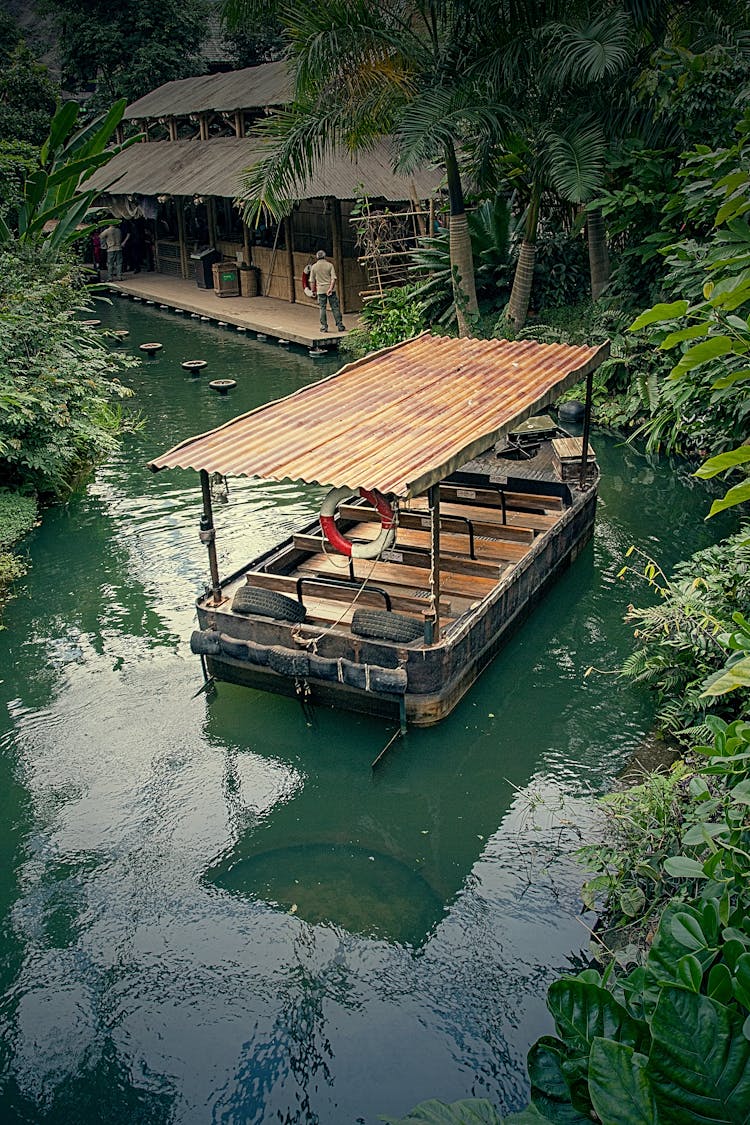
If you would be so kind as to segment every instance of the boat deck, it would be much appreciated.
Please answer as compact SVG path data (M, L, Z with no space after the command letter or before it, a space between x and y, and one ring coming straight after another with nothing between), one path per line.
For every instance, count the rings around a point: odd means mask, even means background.
M227 608L239 587L246 585L274 591L303 602L306 611L305 626L320 626L347 634L355 609L390 609L422 624L431 602L430 533L426 498L418 497L399 509L396 543L377 560L348 559L332 550L316 522L292 537L284 546L224 584L222 612L233 612ZM525 558L538 539L554 529L567 506L564 496L546 492L542 480L550 480L552 464L545 454L546 478L539 477L539 491L516 491L506 486L508 479L523 480L516 472L517 461L508 462L491 454L465 467L481 474L486 483L489 467L495 480L485 488L467 489L459 483L443 482L440 491L440 636L446 636L458 619L475 608ZM375 539L381 530L379 513L364 500L355 499L338 507L341 526L349 540L362 541ZM341 584L325 586L332 579Z

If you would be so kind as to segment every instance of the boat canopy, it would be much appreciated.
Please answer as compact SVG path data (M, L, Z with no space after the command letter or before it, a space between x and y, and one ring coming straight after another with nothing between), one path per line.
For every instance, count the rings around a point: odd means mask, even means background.
M204 434L187 439L149 463L150 469L184 468L282 481L287 479L325 486L374 489L399 498L417 495L498 441L507 431L555 400L561 393L596 369L609 354L609 344L593 347L518 341L438 337L427 333L344 366L339 372L285 397L252 410Z

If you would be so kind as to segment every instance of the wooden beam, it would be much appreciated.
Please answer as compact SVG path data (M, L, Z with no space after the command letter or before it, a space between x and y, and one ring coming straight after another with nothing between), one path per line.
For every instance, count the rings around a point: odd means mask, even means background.
M294 234L293 221L293 217L291 214L284 219L287 269L287 273L290 303L295 303L296 299L294 269L294 257L293 238Z
M339 200L332 196L329 197L331 225L332 247L332 255L335 269L338 279L337 289L341 313L342 315L347 312L344 273L341 205Z
M211 196L207 196L206 201L209 235L210 245L218 249L217 245L217 232L215 206L215 199Z
M184 204L184 199L180 196L175 199L177 219L178 235L180 254L180 265L181 275L183 279L188 279L189 274L187 249L185 241Z

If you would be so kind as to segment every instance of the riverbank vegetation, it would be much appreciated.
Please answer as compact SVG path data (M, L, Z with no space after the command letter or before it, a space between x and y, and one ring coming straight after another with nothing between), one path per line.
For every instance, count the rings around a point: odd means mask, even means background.
M49 136L36 156L22 192L9 202L0 220L0 478L3 482L2 509L6 516L0 541L0 593L23 572L23 562L13 557L12 547L35 522L38 506L63 501L97 461L109 452L128 423L119 403L131 393L119 377L136 362L113 348L110 341L81 321L91 314L94 297L90 276L77 260L74 248L93 198L85 189L86 176L108 156L105 150L124 107L123 103L82 129L77 128L78 106L68 102L53 118Z

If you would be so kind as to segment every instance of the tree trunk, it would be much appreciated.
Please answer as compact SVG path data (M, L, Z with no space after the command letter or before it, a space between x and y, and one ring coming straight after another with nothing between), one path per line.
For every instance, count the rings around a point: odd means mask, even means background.
M478 315L472 248L467 218L465 212L462 186L455 151L452 145L447 144L445 152L448 190L450 202L449 251L459 336L464 337L472 336L473 321Z
M516 330L521 330L527 318L533 281L539 208L539 199L537 191L533 191L526 218L525 233L518 258L507 314Z
M606 229L601 209L597 208L588 212L587 223L587 234L592 298L596 300L606 288L610 277L610 264L606 238Z

